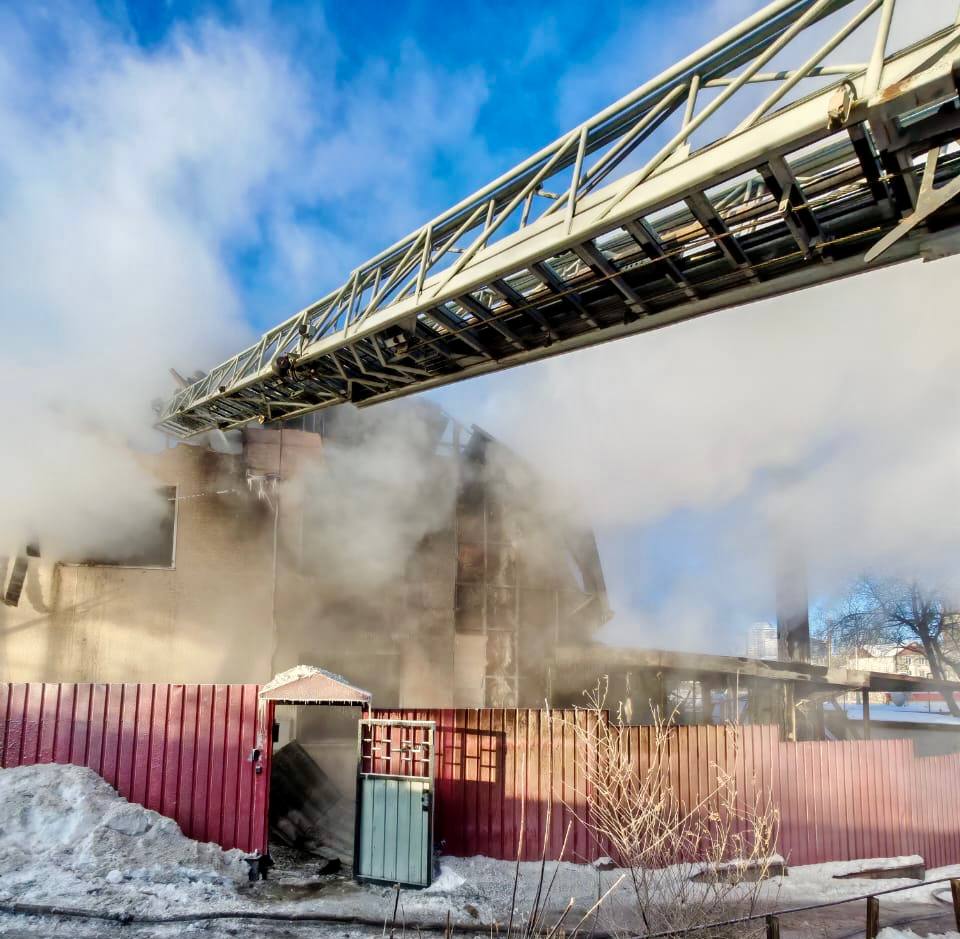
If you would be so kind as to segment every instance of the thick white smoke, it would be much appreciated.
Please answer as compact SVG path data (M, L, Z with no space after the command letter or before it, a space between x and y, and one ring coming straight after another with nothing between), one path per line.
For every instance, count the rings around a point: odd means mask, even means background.
M331 411L332 437L325 442L321 462L305 471L303 508L304 520L303 567L309 573L317 595L352 601L365 600L374 605L382 602L383 591L403 581L408 563L424 537L449 528L454 520L458 481L456 463L436 445L447 420L440 412L405 401L362 410L347 406Z
M346 88L335 77L336 43L312 22L313 61L332 64L307 75L269 22L186 27L147 52L93 14L31 18L27 6L0 11L0 395L5 417L0 479L0 555L38 536L46 556L79 555L132 540L160 506L128 445L152 446L150 399L170 393L169 366L186 371L218 361L250 338L227 258L248 249L267 258L254 273L267 322L284 317L343 275L358 258L423 220L435 196L423 171L433 154L470 163L477 182L494 169L473 125L486 90L480 73L437 74L410 48L399 63L375 63ZM558 475L571 497L623 552L605 556L620 614L613 635L669 645L680 634L740 648L740 627L769 609L771 530L785 526L804 542L818 590L863 567L901 565L945 578L955 569L958 462L956 366L960 336L951 308L956 261L873 274L569 356L469 387L466 413L527 454L545 475ZM584 69L592 79L584 86L574 68L557 99L576 99L576 118L608 103L616 69L624 92L648 76L635 51L651 37L624 26ZM701 565L687 564L682 543L666 548L683 561L681 574L666 586L643 580L664 563L652 543L627 544L630 531L646 531L680 514L688 529L710 528L710 546ZM946 4L899 4L897 17L917 33L941 22ZM349 234L300 221L303 204L346 225ZM678 29L685 51L714 32L715 16L701 16L697 40ZM722 4L724 25L755 6ZM492 393L481 415L472 410L486 388ZM723 616L748 608L742 623ZM378 211L357 212L358 198Z
M609 635L618 641L709 646L740 651L748 615L772 612L773 556L781 531L804 547L814 593L832 590L863 568L905 571L956 585L960 546L960 383L957 379L960 339L952 298L960 265L952 259L926 265L915 263L737 309L543 363L515 376L509 388L493 389L486 421L510 421L505 437L565 483L568 499L604 530L603 544L625 550L629 531L667 532L658 558L654 541L632 550L630 571L623 558L612 558L613 605L620 610ZM647 566L673 574L670 585L651 583ZM691 565L684 552L703 551L700 565ZM677 544L676 529L684 529L687 539Z
M211 28L150 55L131 50L110 33L75 19L76 35L60 34L66 54L53 68L47 68L26 25L9 14L2 21L4 67L0 73L0 176L4 181L0 210L0 304L5 312L0 350L0 394L5 406L5 458L0 464L0 531L8 549L38 535L45 554L75 556L93 548L109 549L137 536L158 506L150 479L141 472L127 445L152 445L150 398L171 392L170 366L209 361L246 339L233 287L221 259L221 243L254 222L246 206L252 194L278 170L283 146L293 133L290 108L276 109L275 101L297 102L297 88L290 75L259 48L239 36Z
M261 10L230 26L211 21L182 26L148 50L136 45L128 32L100 18L93 7L27 7L0 10L0 310L0 397L4 410L4 458L0 462L0 558L37 537L47 558L76 557L124 546L151 526L161 505L131 450L163 445L152 433L151 399L172 394L171 366L186 374L221 360L252 340L251 313L267 326L309 301L380 243L368 243L374 232L387 243L422 217L428 179L416 170L448 147L475 157L471 137L476 111L485 95L481 74L468 70L451 77L427 63L411 45L396 64L372 62L341 80L334 67L341 53L318 13L308 19L311 68L297 63L299 38ZM247 307L242 310L236 280L245 255L255 256ZM375 222L348 209L358 192L381 206ZM439 120L448 93L460 102L454 118ZM413 83L415 102L396 105ZM321 220L338 218L336 234Z

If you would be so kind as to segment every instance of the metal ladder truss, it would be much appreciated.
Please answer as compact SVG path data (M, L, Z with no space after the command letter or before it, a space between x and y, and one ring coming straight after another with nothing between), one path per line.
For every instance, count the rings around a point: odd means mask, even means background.
M263 335L257 343L192 381L159 409L158 427L176 437L288 417L344 402L370 404L852 274L883 264L956 252L956 215L949 204L960 169L957 69L960 28L956 22L903 50L886 52L895 0L777 0L352 271L335 290ZM854 35L870 54L866 62L831 64L833 50Z

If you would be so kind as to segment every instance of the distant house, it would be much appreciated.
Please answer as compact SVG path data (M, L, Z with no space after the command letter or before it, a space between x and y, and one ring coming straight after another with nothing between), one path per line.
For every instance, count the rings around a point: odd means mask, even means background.
M919 644L911 643L900 645L891 643L862 646L856 649L846 657L845 664L849 667L858 670L907 675L915 677L931 677L931 671L924 650Z
M906 674L916 677L931 677L932 673L923 647L918 644L906 644L897 649L895 655L895 672L899 674Z

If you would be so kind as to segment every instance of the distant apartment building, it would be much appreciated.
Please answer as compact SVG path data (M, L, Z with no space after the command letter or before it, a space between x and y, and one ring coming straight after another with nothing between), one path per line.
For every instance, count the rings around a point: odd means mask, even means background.
M774 660L778 658L778 643L777 630L775 626L766 622L755 622L748 628L746 654L748 658Z

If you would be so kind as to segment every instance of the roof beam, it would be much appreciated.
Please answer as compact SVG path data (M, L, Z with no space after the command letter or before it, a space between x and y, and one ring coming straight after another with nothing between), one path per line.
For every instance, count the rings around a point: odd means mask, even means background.
M678 678L706 678L714 676L731 676L777 682L792 681L818 687L863 688L866 684L866 673L793 662L787 663L720 655L676 652L668 650L640 649L596 645L586 648L582 647L559 646L556 653L557 668L593 669L611 671L622 670L648 670L672 675Z

